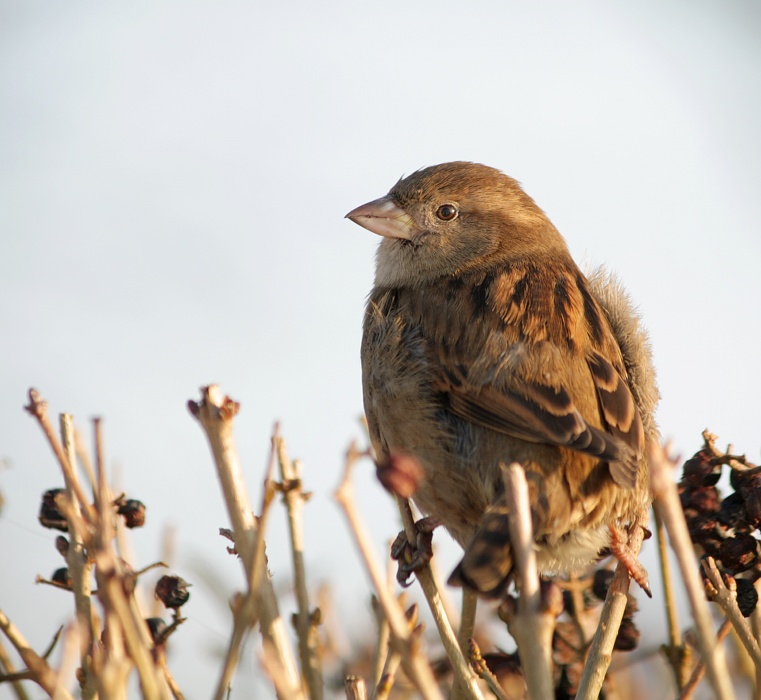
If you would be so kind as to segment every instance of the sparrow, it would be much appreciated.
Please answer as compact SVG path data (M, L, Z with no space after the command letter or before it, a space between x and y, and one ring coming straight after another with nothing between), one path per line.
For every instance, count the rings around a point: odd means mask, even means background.
M421 512L440 521L465 552L449 583L467 586L486 596L502 595L511 578L513 566L501 465L518 462L526 472L539 570L559 575L583 569L614 543L620 528L634 521L651 500L644 444L658 435L653 415L659 397L648 337L630 300L616 279L601 268L587 279L573 260L562 236L517 181L493 168L471 162L450 162L421 169L398 181L385 196L353 209L346 218L383 237L377 250L374 285L365 309L361 353L364 406L371 440L379 464L396 454L412 455L423 467L423 477L413 497Z

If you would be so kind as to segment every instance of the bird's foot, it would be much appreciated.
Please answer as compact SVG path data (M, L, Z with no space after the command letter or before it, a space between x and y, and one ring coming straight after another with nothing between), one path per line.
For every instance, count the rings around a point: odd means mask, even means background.
M433 531L440 525L439 521L431 517L425 517L415 523L416 534L414 543L410 543L405 531L401 531L391 546L391 557L399 563L397 574L397 581L404 587L408 587L411 583L410 576L423 567L428 564L433 555L432 543Z
M636 581L649 598L652 598L652 594L649 584L649 578L646 570L639 561L637 557L628 545L628 539L625 533L615 525L610 525L609 528L611 536L610 551L613 556L627 569L632 579ZM636 521L632 527L644 527Z

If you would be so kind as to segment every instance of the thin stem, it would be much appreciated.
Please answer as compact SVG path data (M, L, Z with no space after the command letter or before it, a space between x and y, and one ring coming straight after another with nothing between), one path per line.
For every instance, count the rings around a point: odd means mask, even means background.
M263 542L262 535L257 533L257 525L248 500L246 487L233 436L233 419L239 409L239 404L224 395L216 384L202 388L202 398L200 402L189 401L188 407L192 415L199 421L209 442L234 533L236 549L240 554L251 595L246 596L240 614L246 621L253 618L254 595L259 595L258 613L260 618L262 635L268 648L276 650L282 669L281 686L300 690L300 680L282 619L279 614L276 597L269 576L261 573L264 554L263 547L258 547L256 542ZM245 635L245 629L240 629L237 617L227 656L215 693L217 700L225 697L235 665L233 655L237 660L237 651ZM253 584L260 575L261 583L257 594ZM271 453L268 473L272 467L272 457Z
M619 562L604 603L597 628L590 647L576 696L577 700L592 700L599 697L612 657L613 649L627 604L627 595L630 583L630 573L623 562ZM644 536L647 516L645 512L641 519L636 519L629 528L628 546L634 556L638 555Z
M446 614L439 590L436 584L430 565L426 563L415 572L429 606L435 622L439 636L449 659L452 664L457 684L466 697L472 700L483 700L483 696L477 682L477 678L462 652L457 638ZM411 508L407 499L396 496L397 504L399 508L406 536L409 542L415 542L417 535L417 530Z
M554 630L554 618L548 625L547 614L543 614L529 499L528 487L522 466L516 462L502 467L502 473L509 516L508 522L510 541L515 560L516 577L520 592L518 611L509 629L516 639L529 695L534 700L554 698L554 688L550 672L551 664L552 634Z
M695 667L692 674L681 689L679 696L679 700L687 700L691 698L705 674L706 667L702 659ZM731 622L726 618L721 625L717 633L717 643L721 644L725 640L732 628Z
M58 674L52 670L44 658L34 652L28 642L23 635L7 617L4 612L0 609L0 628L19 655L30 673L30 679L37 683L47 694L52 696L55 692L59 692L59 696L68 700L73 700L72 695L60 687Z
M733 626L738 637L753 661L756 669L761 668L761 648L753 636L750 628L737 603L736 590L731 590L726 586L721 574L718 569L713 558L709 556L703 560L703 569L711 585L708 592L710 596L722 609Z
M655 498L654 505L655 511L659 514L669 536L669 540L678 560L680 570L690 603L702 658L706 664L708 676L715 694L720 700L730 700L734 695L723 649L717 642L695 556L673 476L675 464L668 459L663 448L655 443L649 443L648 448L648 461L650 466L652 490Z
M373 554L370 539L359 517L355 503L350 477L352 466L361 455L352 443L347 454L343 478L335 494L335 498L344 511L357 546L362 557L388 621L393 637L393 643L399 647L405 672L425 699L443 698L430 667L411 638L404 615L398 603L390 593L384 582L382 573Z
M310 610L304 561L303 522L303 506L308 497L303 491L299 463L293 463L288 457L283 439L276 432L273 439L280 469L281 487L287 511L294 571L294 585L298 607L298 611L295 618L302 672L306 679L310 700L323 700L323 682L318 649L316 627Z

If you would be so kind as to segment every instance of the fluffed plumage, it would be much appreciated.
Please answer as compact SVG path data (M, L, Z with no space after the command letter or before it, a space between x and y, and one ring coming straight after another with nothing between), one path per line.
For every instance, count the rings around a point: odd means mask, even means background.
M413 498L423 512L440 520L466 551L450 582L468 585L487 595L502 592L512 567L500 465L517 461L525 467L541 571L566 573L589 564L610 541L609 526L629 522L649 500L648 477L643 454L645 439L656 435L653 412L658 399L648 341L630 302L616 281L600 271L589 281L574 263L561 235L516 181L494 169L473 163L455 162L425 168L399 181L386 196L351 211L347 217L383 237L377 252L375 284L366 308L362 349L364 403L371 439L380 462L394 452L413 454L423 465L425 477Z

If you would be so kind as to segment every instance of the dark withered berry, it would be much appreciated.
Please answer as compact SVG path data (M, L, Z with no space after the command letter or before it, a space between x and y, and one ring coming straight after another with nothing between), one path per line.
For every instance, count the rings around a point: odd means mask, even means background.
M592 586L592 590L595 596L600 600L605 600L611 583L615 575L614 571L606 569L600 569L595 571Z
M703 486L713 486L720 480L722 468L720 464L712 464L712 455L704 450L701 450L683 464L682 480L687 484L698 487Z
M741 533L726 539L722 542L718 556L722 563L723 567L732 573L738 573L746 570L754 566L758 559L758 541L750 534Z
M744 502L748 525L752 529L758 528L761 521L761 487L755 486L741 487L740 492Z
M147 618L145 621L148 627L152 639L155 645L163 641L162 636L168 627L162 618Z
M747 579L743 579L737 578L736 580L736 597L738 606L744 617L749 617L756 608L758 601L758 593L754 586L753 582Z
M718 515L718 519L721 524L728 528L747 527L747 515L745 507L745 501L741 493L737 492L733 492L722 500Z
M704 515L694 515L687 518L687 526L690 537L694 543L702 543L703 541L717 537L716 522L715 518Z
M740 469L734 468L730 469L730 484L735 491L739 490L743 487L751 487L759 485L759 480L761 480L761 468L757 467L747 469Z
M145 520L146 507L141 501L134 499L128 499L119 505L116 513L123 517L125 526L130 529L144 526Z
M386 490L403 498L409 498L414 494L424 476L423 468L420 462L413 456L403 453L392 453L386 461L377 465L376 473L377 477Z
M56 529L64 532L68 532L68 523L63 513L57 505L57 498L65 493L65 489L61 488L55 488L47 491L43 494L38 519L43 526L50 529Z
M72 584L72 579L70 575L68 567L62 567L55 570L51 578L52 581L61 585L71 588Z
M69 542L66 537L62 536L57 536L55 543L56 550L65 558L68 556L69 548Z
M719 512L721 505L719 498L719 492L715 486L702 486L698 487L692 487L685 490L682 507L686 515L694 514L708 515Z
M640 639L640 632L631 617L624 617L618 632L614 645L614 650L621 651L631 651L637 647Z
M165 575L160 578L157 583L155 589L155 595L168 609L176 609L184 605L189 600L189 593L187 589L189 584L180 577Z

